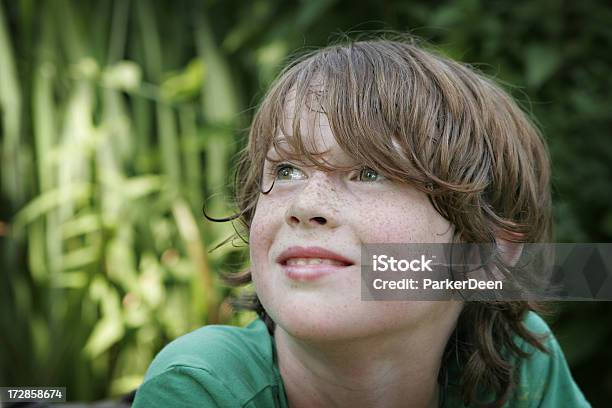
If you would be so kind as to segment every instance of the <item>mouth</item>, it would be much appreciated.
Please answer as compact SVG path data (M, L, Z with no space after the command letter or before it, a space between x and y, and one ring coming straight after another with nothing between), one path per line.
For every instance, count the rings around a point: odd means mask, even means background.
M299 266L308 265L329 265L344 266L348 266L347 263L330 259L322 258L290 258L285 261L282 265L301 265Z
M304 282L318 279L326 275L338 272L347 268L355 264L351 260L335 252L319 247L291 247L281 253L277 260L285 274L291 280Z

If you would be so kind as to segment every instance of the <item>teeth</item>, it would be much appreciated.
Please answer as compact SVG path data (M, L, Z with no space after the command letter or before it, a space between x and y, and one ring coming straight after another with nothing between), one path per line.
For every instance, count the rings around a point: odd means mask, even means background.
M313 258L291 258L286 261L286 265L317 265L322 264L329 265L344 266L345 264L339 261L329 259Z

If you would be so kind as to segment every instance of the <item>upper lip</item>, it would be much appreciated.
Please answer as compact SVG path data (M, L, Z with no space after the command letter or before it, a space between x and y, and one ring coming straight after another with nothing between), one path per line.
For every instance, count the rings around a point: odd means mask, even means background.
M347 264L348 265L353 265L354 263L350 260L332 251L316 246L306 247L294 246L285 250L277 257L276 261L281 264L286 264L286 261L291 258L316 258L336 260Z

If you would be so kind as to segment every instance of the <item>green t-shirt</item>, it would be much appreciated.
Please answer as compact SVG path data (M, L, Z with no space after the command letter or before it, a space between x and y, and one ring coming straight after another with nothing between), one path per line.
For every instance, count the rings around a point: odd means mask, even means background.
M149 368L144 382L138 390L133 407L190 407L265 408L270 407L287 408L288 404L281 376L277 364L274 340L269 334L263 321L257 319L244 328L218 325L206 326L177 339L164 348L156 357ZM591 407L573 380L562 351L546 323L535 313L529 311L524 322L527 328L534 333L550 333L545 343L551 354L546 354L532 347L519 338L516 343L525 350L533 353L529 358L522 360L520 371L520 383L504 407L555 407ZM446 407L463 407L458 394L459 388L451 384L458 384L458 367L449 367L449 386L444 397Z

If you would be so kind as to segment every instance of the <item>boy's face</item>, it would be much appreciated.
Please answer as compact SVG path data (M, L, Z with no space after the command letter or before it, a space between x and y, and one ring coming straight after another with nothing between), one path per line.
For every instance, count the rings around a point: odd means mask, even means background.
M435 325L450 327L454 325L462 306L459 302L431 301L361 301L360 246L365 243L425 243L450 242L453 231L452 225L435 211L425 194L410 186L391 182L370 171L325 171L299 163L291 163L275 172L273 163L265 162L263 189L267 190L275 179L274 187L268 195L260 194L250 232L250 250L252 278L258 295L264 307L276 324L295 337L314 340L346 340L426 326L435 331ZM328 150L325 158L331 163L344 166L354 164L336 143L325 115L319 114L315 121L305 115L301 118L302 134L315 140L318 151ZM311 248L316 247L331 251L351 263L302 265L298 258L314 256L298 252L293 258L277 261L291 247ZM319 253L320 259L330 256ZM268 156L275 157L273 149Z

